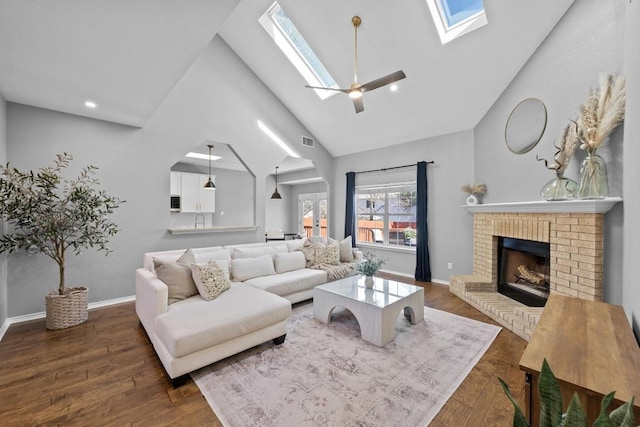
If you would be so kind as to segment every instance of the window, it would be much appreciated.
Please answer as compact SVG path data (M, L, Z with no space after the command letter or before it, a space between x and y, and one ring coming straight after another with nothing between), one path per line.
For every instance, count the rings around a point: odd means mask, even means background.
M276 1L258 20L277 45L300 73L310 86L316 86L336 88L338 87L335 81L323 65L294 24ZM339 92L319 89L314 89L321 99L325 99Z
M356 188L357 224L358 231L356 240L360 243L380 244L388 246L405 247L416 247L416 200L417 190L415 182L404 183L381 186L360 186Z
M487 20L482 0L426 0L442 43L445 44L454 39L470 32L487 24Z

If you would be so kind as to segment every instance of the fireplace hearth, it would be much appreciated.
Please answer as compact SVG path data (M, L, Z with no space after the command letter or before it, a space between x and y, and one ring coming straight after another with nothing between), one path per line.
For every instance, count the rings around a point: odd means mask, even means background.
M500 237L498 241L498 292L512 299L520 302L530 307L542 307L546 304L550 291L550 243L513 238Z

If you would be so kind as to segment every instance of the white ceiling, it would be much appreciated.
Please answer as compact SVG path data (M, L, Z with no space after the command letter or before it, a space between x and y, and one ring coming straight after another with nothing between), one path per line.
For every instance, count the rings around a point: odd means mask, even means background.
M246 165L240 160L237 154L232 147L227 144L210 141L204 141L200 146L194 147L193 152L205 155L209 153L208 145L214 145L210 154L221 158L216 160L212 161L212 169L226 169L243 171L247 169ZM278 163L278 173L280 174L309 169L315 169L313 162L307 159L302 159L288 156ZM208 159L199 159L187 157L185 152L185 156L179 163L191 164L203 167L208 167ZM273 174L276 173L274 168Z
M473 128L556 24L574 0L528 0L510 1L484 0L489 25L446 45L441 45L424 0L406 0L394 3L368 0L280 0L281 4L341 87L349 87L353 78L353 28L350 22L352 15L359 15L363 21L359 31L359 82L367 82L402 68L407 76L394 94L383 88L364 94L365 112L356 115L349 97L341 93L321 101L278 49L257 21L273 0L192 0L185 2L162 0L0 0L0 93L9 101L141 127L217 32L254 72L332 155L337 156ZM89 111L82 104L87 99L93 99L100 107Z

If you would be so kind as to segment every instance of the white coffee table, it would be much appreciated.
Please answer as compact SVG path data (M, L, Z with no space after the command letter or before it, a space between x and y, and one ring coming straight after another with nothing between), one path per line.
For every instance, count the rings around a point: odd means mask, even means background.
M313 299L314 317L321 322L326 324L330 322L332 310L337 307L343 307L351 311L358 321L362 339L378 346L383 347L395 339L395 326L400 311L404 309L404 313L413 325L424 320L424 289L420 287L392 280L374 277L374 289L366 289L364 283L364 276L352 276L314 287Z

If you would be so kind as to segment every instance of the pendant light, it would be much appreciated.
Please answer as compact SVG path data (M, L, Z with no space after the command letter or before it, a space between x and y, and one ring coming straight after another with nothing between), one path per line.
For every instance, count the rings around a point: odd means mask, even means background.
M208 181L204 186L205 189L215 189L216 187L212 180L211 175L211 151L213 147L213 145L207 145L209 149L209 176Z
M275 190L271 197L271 199L282 199L282 198L278 191L277 186L277 176L278 166L276 166L275 171Z

